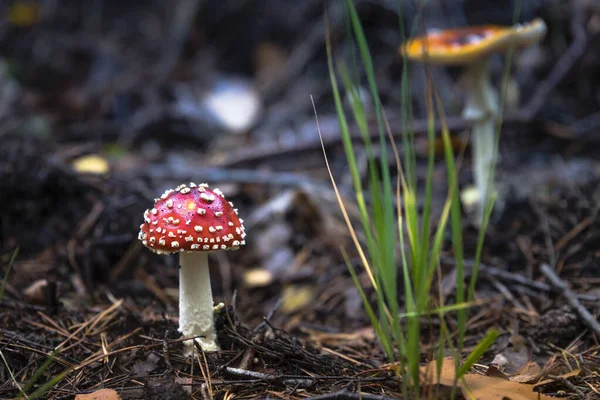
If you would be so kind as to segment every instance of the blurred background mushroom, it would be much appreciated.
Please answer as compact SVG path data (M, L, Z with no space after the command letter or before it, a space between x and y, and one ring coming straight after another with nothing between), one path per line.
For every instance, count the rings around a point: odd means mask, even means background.
M477 211L476 218L477 223L481 223L488 200L497 196L493 175L497 150L496 139L496 128L501 109L499 96L490 79L489 66L489 57L495 53L502 53L536 44L545 37L547 27L543 20L537 19L524 25L518 24L512 27L498 26L479 26L438 31L432 32L420 37L412 38L400 48L402 54L406 55L409 59L433 64L465 66L464 78L467 94L467 98L462 114L465 119L473 122L473 127L470 135L473 159L473 172L476 191L464 199L470 199L465 205L470 206L472 201L476 206Z

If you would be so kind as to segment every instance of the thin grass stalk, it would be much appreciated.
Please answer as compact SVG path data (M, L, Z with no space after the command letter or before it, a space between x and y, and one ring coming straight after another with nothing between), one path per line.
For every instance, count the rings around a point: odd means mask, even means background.
M11 256L8 263L7 270L0 286L0 302L2 301L8 280L8 277L13 266L17 256L18 256L19 250L20 249L16 248Z

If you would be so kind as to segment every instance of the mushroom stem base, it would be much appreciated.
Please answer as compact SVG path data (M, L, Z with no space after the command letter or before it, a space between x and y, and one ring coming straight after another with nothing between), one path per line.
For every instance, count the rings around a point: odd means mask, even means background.
M204 252L181 252L180 257L180 267L179 274L180 282L179 311L179 331L184 337L203 336L195 339L200 345L204 351L217 351L216 334L213 317L213 302L208 263L208 254ZM193 340L184 341L188 355L192 353L193 347Z

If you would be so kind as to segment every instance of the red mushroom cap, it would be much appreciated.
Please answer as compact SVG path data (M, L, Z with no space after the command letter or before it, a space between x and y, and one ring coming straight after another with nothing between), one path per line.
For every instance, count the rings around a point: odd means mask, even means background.
M210 190L207 184L197 185L191 182L189 186L182 184L174 190L168 190L159 198L155 199L154 207L144 212L144 222L140 227L140 231L138 237L146 247L157 253L230 250L237 250L241 245L245 245L245 233L242 219L238 218L237 212L232 203L227 201L219 189Z

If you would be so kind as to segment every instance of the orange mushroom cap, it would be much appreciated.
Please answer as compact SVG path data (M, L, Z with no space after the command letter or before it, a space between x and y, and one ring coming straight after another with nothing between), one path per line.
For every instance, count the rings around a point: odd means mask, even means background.
M537 18L526 24L519 24L512 26L504 26L492 25L461 28L439 31L410 39L400 47L400 53L413 60L426 61L437 64L460 65L469 64L485 58L495 52L507 51L511 45L522 47L528 46L538 42L544 37L547 29L544 20Z

